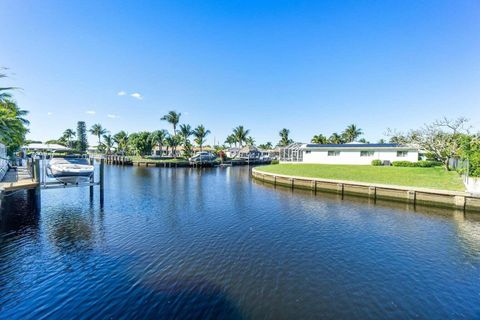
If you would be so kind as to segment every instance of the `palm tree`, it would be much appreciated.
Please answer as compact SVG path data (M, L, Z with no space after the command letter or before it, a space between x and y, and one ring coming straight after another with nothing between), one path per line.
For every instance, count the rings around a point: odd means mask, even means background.
M247 137L246 141L245 141L248 146L254 146L255 144L255 139L254 141L253 137L249 136L250 137Z
M166 137L165 142L166 140L167 150L167 154L168 152L168 147L170 147L172 151L173 156L176 160L177 155L176 154L176 147L180 142L180 137L177 135L171 136L173 135L170 135Z
M264 144L261 144L258 146L260 149L267 150L273 149L273 144L270 142L268 142Z
M326 144L327 142L327 138L322 134L318 134L320 135L314 135L312 139L311 138L311 143L318 144Z
M101 124L94 124L89 131L90 133L98 138L98 148L100 148L101 144L101 137L106 134L107 134L108 131L101 126Z
M195 137L194 142L199 146L200 150L201 151L202 151L202 147L205 142L205 139L208 134L210 134L210 130L206 130L204 126L203 125L199 125L198 127L194 129L192 134Z
M167 138L168 134L169 133L165 130L157 130L150 133L149 138L149 139L153 146L154 145L158 146L160 156L162 156L162 148L166 141L164 140Z
M363 133L362 129L358 128L355 124L352 124L348 126L342 134L343 138L347 141L345 142L352 142L356 140L359 136L363 134Z
M243 142L246 142L249 132L249 129L246 129L242 126L237 126L237 127L233 129L233 135L235 139L236 142L239 143L240 147L241 149L243 145Z
M113 138L113 139L117 146L117 150L116 151L124 155L127 151L128 145L128 134L124 131L122 130L114 135Z
M332 144L342 144L343 142L343 140L341 136L337 133L334 133L329 137L328 142Z
M113 149L114 141L112 135L108 134L109 135L105 134L106 135L103 135L104 142L103 143L105 147L107 155L108 154L112 153L111 152L112 147Z
M171 124L172 124L173 128L173 135L176 135L176 127L180 120L181 114L182 113L178 113L175 111L169 111L168 114L165 115L160 119L166 121Z
M283 147L287 146L292 143L293 143L293 140L289 138L289 136L290 130L284 128L279 132L279 137L280 135L281 139L279 142L279 146L283 146Z
M228 144L231 148L232 146L232 145L236 144L236 139L234 135L232 134L228 136L227 137L225 141L225 144Z
M14 101L13 101L6 98L0 102L0 140L5 143L10 153L17 150L25 141L25 136L28 131L27 127L29 122L25 117L29 111L21 110Z
M358 140L358 142L367 144L371 143L364 138L362 138Z
M63 138L66 140L68 148L72 148L73 143L73 139L76 135L76 132L74 130L70 129L66 129L63 134Z

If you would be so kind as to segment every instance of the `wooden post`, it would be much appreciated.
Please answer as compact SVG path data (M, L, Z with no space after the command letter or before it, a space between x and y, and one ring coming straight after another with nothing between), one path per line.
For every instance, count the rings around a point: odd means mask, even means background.
M99 177L100 182L99 180L100 187L99 185L100 191L100 204L101 208L103 208L104 200L104 164L104 159L102 159L100 160Z
M41 197L41 174L40 163L40 159L35 159L34 166L34 181L38 184L34 190L32 191L32 195L34 198L35 203L35 207L38 213L40 209Z
M90 200L92 203L94 195L94 187L92 184L89 188ZM94 160L93 158L89 158L89 163L90 165L94 165ZM92 174L92 176L90 178L90 183L93 184L94 180L94 174Z

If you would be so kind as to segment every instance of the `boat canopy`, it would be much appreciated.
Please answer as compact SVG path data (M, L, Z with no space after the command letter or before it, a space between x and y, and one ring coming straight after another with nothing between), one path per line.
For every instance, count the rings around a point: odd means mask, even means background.
M22 149L26 150L37 151L63 151L72 150L60 144L52 144L36 143L32 143L22 147Z

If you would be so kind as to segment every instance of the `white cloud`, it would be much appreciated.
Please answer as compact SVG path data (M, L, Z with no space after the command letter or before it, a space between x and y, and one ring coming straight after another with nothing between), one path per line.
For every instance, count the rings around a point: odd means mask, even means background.
M143 98L141 94L137 92L133 93L130 95L130 96L139 100L142 100Z
M113 119L120 117L114 114L108 114L107 117Z
M127 93L124 91L120 91L116 94L119 96L125 96Z
M90 110L85 112L87 113L85 114L94 115L96 114L96 111Z

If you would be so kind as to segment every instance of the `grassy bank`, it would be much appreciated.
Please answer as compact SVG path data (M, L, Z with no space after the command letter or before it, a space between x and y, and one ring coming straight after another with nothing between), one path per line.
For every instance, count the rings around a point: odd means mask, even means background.
M447 172L442 167L424 168L369 166L345 165L302 164L279 164L259 167L256 170L285 175L318 178L353 181L418 187L448 190L463 191L465 190L462 180L459 174L455 172Z

